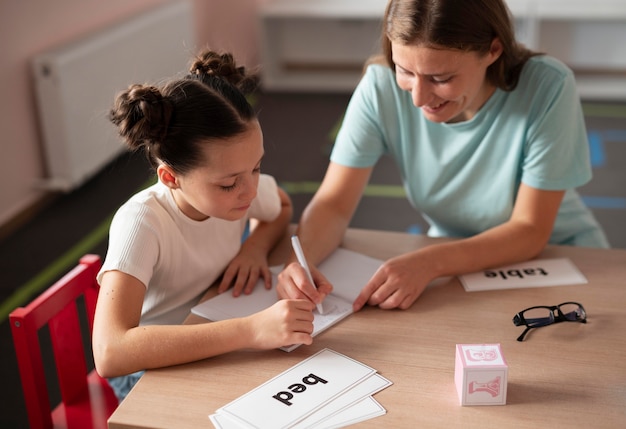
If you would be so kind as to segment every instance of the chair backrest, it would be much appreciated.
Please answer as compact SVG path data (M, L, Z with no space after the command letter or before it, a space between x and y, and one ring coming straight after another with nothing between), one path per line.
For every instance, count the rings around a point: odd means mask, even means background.
M96 373L86 359L86 350L91 351L91 334L99 286L96 280L97 273L101 266L101 258L97 255L84 255L78 265L25 307L16 308L9 316L29 421L31 429L59 427L74 428L106 428L106 421L119 403L108 383ZM40 342L40 329L48 327L61 402L52 409L44 365L45 361ZM88 326L88 338L85 338L85 322ZM83 301L84 311L79 310Z

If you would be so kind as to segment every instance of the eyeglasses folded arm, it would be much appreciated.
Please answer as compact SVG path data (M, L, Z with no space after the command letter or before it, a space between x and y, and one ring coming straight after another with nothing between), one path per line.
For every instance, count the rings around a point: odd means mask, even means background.
M513 318L513 323L517 326L526 326L526 330L516 339L522 342L526 334L531 329L546 326L561 322L575 322L586 323L586 312L582 304L575 302L565 302L555 306L539 306L531 307L517 313Z

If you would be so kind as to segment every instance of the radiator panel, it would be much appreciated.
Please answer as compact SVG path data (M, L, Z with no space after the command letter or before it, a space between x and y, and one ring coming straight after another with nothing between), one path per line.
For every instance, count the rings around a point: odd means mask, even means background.
M69 191L79 186L98 172L124 149L119 139L115 128L106 117L117 93L132 83L156 83L172 76L184 73L195 50L192 14L192 7L189 1L169 2L163 6L143 13L119 24L40 54L33 58L32 65L35 78L35 88L47 175L41 184L48 188L63 191Z

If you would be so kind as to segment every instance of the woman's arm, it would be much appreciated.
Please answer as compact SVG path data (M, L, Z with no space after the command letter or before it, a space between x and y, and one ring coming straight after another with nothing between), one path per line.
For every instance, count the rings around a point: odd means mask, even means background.
M293 344L311 344L313 327L313 304L306 300L282 300L268 309L248 317L232 319L218 322L189 325L162 325L138 326L146 287L136 278L118 271L108 271L103 276L95 315L93 333L93 352L96 369L101 376L108 377L123 375L145 369L162 367L190 362L244 348L270 349Z
M278 293L280 297L299 298L307 298L316 303L321 302L326 295L332 291L332 286L322 274L315 267L339 246L369 180L373 168L350 168L331 162L320 187L305 209L298 225L297 232L312 273L317 288L310 284L302 267L298 264L294 255L287 261L286 268L279 275Z
M408 308L418 297L432 280L444 276L458 275L530 259L538 255L549 240L563 195L565 191L544 191L521 184L511 218L505 223L469 238L430 246L391 259L385 262L364 288L354 303L354 309L358 311L364 304L377 305L383 308Z

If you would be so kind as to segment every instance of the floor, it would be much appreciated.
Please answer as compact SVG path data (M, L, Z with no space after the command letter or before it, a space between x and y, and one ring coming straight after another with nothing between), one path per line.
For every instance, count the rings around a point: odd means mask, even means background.
M27 422L7 316L12 309L27 302L74 265L81 255L90 252L105 255L108 222L115 209L132 194L154 180L147 163L139 154L123 154L95 177L76 191L58 198L44 211L18 231L0 242L0 271L3 275L0 291L0 375L4 385L0 402L0 428L27 428ZM295 207L295 221L309 200L324 174L335 131L349 98L348 94L261 94L256 102L260 109L259 117L264 131L266 154L263 164L264 172L274 175L291 196ZM626 104L584 103L595 179L579 190L606 230L613 247L626 248L626 170L623 166L626 158ZM352 226L419 233L425 231L425 223L404 199L395 166L385 158L375 169L371 182L352 222Z

